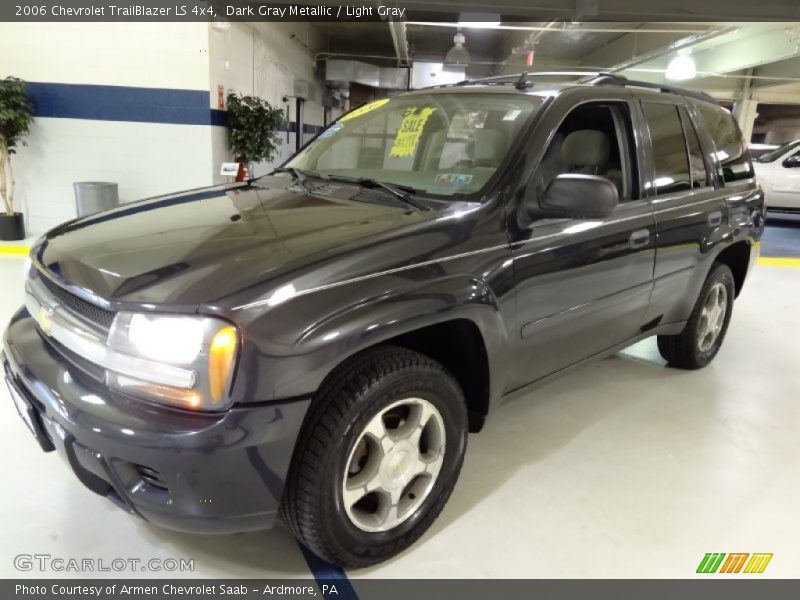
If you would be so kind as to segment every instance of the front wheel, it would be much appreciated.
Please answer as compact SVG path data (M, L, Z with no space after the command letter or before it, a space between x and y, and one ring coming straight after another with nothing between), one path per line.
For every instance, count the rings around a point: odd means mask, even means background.
M363 567L385 560L410 546L430 527L448 499L458 477L466 447L467 411L461 388L449 372L432 359L406 349L386 346L368 350L345 363L324 383L311 406L296 446L281 510L284 521L302 543L327 561L344 567Z
M657 335L657 342L660 353L670 366L686 369L696 369L704 367L716 356L724 339L731 317L735 292L735 285L733 275L729 266L715 262L702 288L687 324L678 335Z

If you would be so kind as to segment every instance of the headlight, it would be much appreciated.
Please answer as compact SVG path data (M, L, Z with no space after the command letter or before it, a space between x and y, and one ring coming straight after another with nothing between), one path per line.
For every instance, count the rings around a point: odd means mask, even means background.
M239 344L238 330L228 322L213 317L165 315L119 312L109 333L108 344L111 350L131 357L131 364L125 365L124 374L111 369L107 370L107 382L109 386L158 402L184 408L215 411L227 409L230 405L229 395ZM137 359L144 359L165 365L165 369L157 373L147 368L131 370Z

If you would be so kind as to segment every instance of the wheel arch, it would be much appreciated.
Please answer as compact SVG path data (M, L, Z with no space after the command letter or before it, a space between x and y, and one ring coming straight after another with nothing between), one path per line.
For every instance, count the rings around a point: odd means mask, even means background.
M716 257L716 261L724 264L730 268L733 274L735 286L735 297L738 297L740 293L747 275L750 263L751 255L751 244L746 240L740 240L729 245L722 250Z
M470 418L470 431L480 431L493 399L498 394L500 377L496 372L496 358L506 344L505 327L497 300L489 287L483 282L471 277L453 277L429 284L403 294L360 304L321 321L307 331L293 348L297 355L319 354L329 357L322 370L323 376L319 381L318 388L345 363L366 350L383 345L394 345L418 352L440 363L456 378L464 394Z

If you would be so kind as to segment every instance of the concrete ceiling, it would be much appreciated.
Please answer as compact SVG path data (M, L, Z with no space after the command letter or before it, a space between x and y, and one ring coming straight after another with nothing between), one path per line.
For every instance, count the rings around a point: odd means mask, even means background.
M800 103L800 22L762 23L738 23L720 22L676 23L640 21L626 23L591 22L537 21L502 23L508 29L478 29L467 26L462 28L472 60L467 74L472 77L524 70L525 50L535 49L534 69L564 69L575 68L618 71L632 79L664 83L666 67L680 46L688 49L697 66L698 78L680 84L686 87L704 90L721 99L737 99L744 93L762 103ZM397 64L397 56L389 27L386 23L316 23L324 57L331 55L357 57L383 65ZM409 20L405 27L410 60L440 61L452 46L457 20L451 20L449 26Z
M800 104L800 2L796 0L651 0L642 3L629 0L499 0L490 4L482 0L402 0L402 6L408 9L403 20L409 60L441 61L452 45L457 23L468 13L493 13L502 23L503 29L463 28L472 62L466 74L473 77L524 70L525 50L535 49L534 69L578 68L619 71L630 78L665 83L664 73L678 46L690 48L698 70L697 78L681 85L709 92L721 99L738 99L745 95L761 102ZM348 22L312 23L318 34L319 59L331 56L350 57L387 66L401 64L389 23ZM391 0L383 0L375 4L391 4ZM762 22L769 18L784 22Z

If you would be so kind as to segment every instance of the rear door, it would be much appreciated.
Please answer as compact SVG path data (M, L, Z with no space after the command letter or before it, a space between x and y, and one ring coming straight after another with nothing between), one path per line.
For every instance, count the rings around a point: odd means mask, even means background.
M709 243L723 223L725 208L724 195L712 173L711 147L703 151L694 121L690 117L686 102L681 96L656 95L646 94L639 104L646 131L649 181L645 185L648 196L652 199L657 229L657 242L653 295L646 319L659 319L660 324L684 320L694 301L693 288L698 267L702 261Z
M715 247L728 241L731 230L731 207L744 202L754 188L752 164L735 122L728 112L709 102L690 103L681 97L648 96L642 99L641 108L650 138L649 150L651 182L647 187L653 201L657 230L657 243L653 297L648 312L647 319L659 319L660 323L678 323L688 319L703 282L717 253Z

